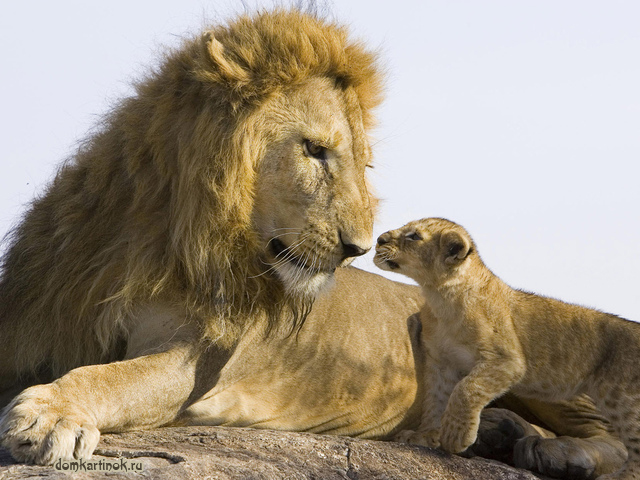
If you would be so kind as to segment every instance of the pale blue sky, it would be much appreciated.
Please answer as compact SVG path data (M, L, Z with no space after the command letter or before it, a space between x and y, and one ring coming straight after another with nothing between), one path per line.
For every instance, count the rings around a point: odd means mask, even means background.
M488 266L511 285L594 307L640 321L639 271L640 245L640 2L611 0L397 1L345 0L330 6L334 17L351 25L353 33L378 49L389 74L386 102L379 110L380 126L376 132L374 184L383 202L375 234L422 216L444 216L462 224L472 233ZM242 9L236 1L179 0L87 2L61 0L5 4L0 21L2 175L0 179L0 232L5 233L34 195L52 176L57 166L116 99L131 92L129 82L152 65L163 45L175 45L183 35ZM376 272L370 255L356 265Z

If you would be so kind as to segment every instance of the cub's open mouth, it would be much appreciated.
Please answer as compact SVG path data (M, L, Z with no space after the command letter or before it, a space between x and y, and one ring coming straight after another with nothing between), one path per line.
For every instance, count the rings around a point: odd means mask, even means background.
M388 257L389 253L385 251L376 250L376 253L374 257L374 262L378 267L383 269L387 268L390 270L395 270L400 268L400 265L396 262L384 257Z
M391 260L385 260L386 264L390 267L389 268L393 270L398 269L400 268L399 264Z

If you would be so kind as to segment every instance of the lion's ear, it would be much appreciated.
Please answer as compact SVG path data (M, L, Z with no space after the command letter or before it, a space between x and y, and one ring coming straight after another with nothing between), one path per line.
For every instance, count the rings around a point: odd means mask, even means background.
M440 250L444 258L445 264L452 265L459 263L467 257L471 249L471 242L469 238L454 230L448 230L442 233L440 241Z
M239 65L228 57L225 53L225 48L221 42L217 40L212 32L205 32L203 39L207 53L210 59L217 68L222 76L227 80L235 82L242 81L247 81L249 78L248 73Z

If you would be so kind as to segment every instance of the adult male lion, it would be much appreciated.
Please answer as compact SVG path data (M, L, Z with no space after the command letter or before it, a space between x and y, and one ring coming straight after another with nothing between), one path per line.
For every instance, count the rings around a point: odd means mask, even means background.
M374 205L364 174L371 157L367 134L380 93L380 78L373 54L348 39L344 29L298 11L277 11L239 18L229 25L218 27L169 54L158 70L137 86L137 94L117 107L101 128L60 171L44 195L36 201L13 234L0 281L0 386L5 402L28 385L5 409L0 425L3 442L18 460L47 464L57 458L88 457L103 433L173 424L237 425L385 438L418 422L422 386L417 384L414 358L422 354L417 342L419 291L358 270L338 268L369 249ZM612 470L622 462L622 446L609 435L588 401L556 406L530 404L520 410L558 432L582 438L544 439L535 434L517 443L517 462L552 474L582 467L584 472ZM489 412L488 428L518 424L534 434L533 426L506 410Z

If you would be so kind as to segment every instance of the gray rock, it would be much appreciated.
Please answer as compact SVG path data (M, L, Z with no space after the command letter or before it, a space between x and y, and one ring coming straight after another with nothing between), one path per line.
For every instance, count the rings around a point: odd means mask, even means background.
M116 464L126 458L142 468L142 473L102 472L91 472L88 465L73 475L73 479L96 478L147 478L172 480L181 479L309 479L327 480L338 479L403 479L470 480L486 479L535 480L539 478L529 472L512 468L500 463L477 458L468 459L431 449L388 442L360 440L346 437L236 428L212 427L182 427L133 432L121 434L103 435L92 461L109 461ZM12 460L7 450L0 448L0 479L35 477L50 479L69 478L69 473L52 468L18 464Z

